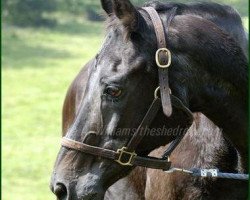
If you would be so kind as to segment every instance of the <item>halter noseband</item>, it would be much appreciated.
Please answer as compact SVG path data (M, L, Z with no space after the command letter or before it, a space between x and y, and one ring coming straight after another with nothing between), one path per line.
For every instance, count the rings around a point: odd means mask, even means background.
M143 9L148 13L152 21L154 28L157 40L158 48L155 55L155 60L158 67L159 83L159 87L155 91L155 97L142 121L129 141L127 145L116 151L82 143L65 137L62 138L62 146L79 151L85 153L93 155L102 157L113 160L123 166L140 166L150 168L168 170L172 164L169 160L169 156L179 143L184 136L185 132L182 134L177 136L176 139L171 142L168 148L164 153L161 158L149 157L150 156L144 157L138 156L135 152L136 148L144 137L147 131L140 131L145 129L153 121L162 105L163 111L165 115L169 117L172 113L172 105L178 109L180 109L184 111L191 120L193 117L192 112L174 95L170 94L170 90L168 80L168 68L171 64L171 53L166 47L166 43L163 24L157 12L154 8L150 7L144 7ZM168 27L175 14L176 8L173 8L169 13L167 20L167 27ZM157 97L157 91L160 90L161 98Z

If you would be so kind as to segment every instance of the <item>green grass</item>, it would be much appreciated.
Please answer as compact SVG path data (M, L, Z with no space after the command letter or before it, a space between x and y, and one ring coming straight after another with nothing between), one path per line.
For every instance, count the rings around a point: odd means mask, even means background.
M61 123L61 110L63 101L67 88L81 67L85 63L94 56L101 44L103 33L102 31L103 25L99 23L88 22L81 19L75 20L69 16L61 18L59 25L53 29L44 29L46 28L34 29L30 28L22 29L4 25L2 31L2 42L3 52L2 56L3 72L2 78L3 88L3 98L2 105L3 109L2 118L3 160L2 171L3 175L2 192L2 200L50 200L55 199L49 189L49 184L50 176L56 156L60 145ZM248 18L244 18L244 23L248 23Z
M3 71L2 81L3 85L3 126L2 130L3 134L3 163L2 167L3 171L3 200L44 200L55 199L49 189L49 185L50 175L56 155L59 149L61 129L61 110L64 97L68 86L83 64L95 55L101 43L102 37L102 25L98 23L65 21L53 30L43 29L22 29L6 26L3 27L2 33L3 53L2 57Z
M242 20L244 26L246 31L249 32L249 17L243 17Z

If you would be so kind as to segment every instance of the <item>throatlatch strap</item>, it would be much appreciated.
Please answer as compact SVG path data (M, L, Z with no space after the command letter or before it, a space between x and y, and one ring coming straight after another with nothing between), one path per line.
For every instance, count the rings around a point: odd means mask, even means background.
M161 100L158 98L156 98L152 103L146 114L141 123L132 137L127 145L128 152L129 151L134 151L138 145L145 135L146 133L145 128L150 125L153 120L157 114L161 105Z

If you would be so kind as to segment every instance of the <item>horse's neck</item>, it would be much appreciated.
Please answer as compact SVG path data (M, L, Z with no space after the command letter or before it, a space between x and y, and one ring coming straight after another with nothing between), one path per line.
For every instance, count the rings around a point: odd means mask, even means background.
M226 172L242 172L240 158L235 148L225 140L219 128L213 124L210 120L200 113L196 113L194 116L194 122L181 142L173 152L170 158L173 167L178 167L187 169L194 168L217 168L221 171ZM224 180L216 179L216 180L196 178L182 173L176 173L168 174L159 170L147 169L146 200L155 199L169 199L173 200L180 199L204 199L236 199L236 196L241 199L245 199L247 195L245 191L247 191L246 184L242 186L237 184L239 182L230 182L229 184ZM167 146L164 146L150 153L151 156L160 156ZM243 191L237 191L237 187L243 188ZM216 190L219 186L221 190ZM219 197L222 193L224 197ZM220 192L223 191L227 191L226 193Z
M205 116L201 113L194 113L194 122L188 131L186 137L180 145L176 151L176 155L172 155L175 157L179 154L180 157L183 152L190 152L191 155L195 155L187 162L190 167L212 167L220 169L222 171L229 171L242 172L242 169L240 161L240 157L237 151L233 145L222 135L222 130L218 127L211 121ZM230 165L227 164L230 163Z
M146 180L146 169L141 167L136 167L129 175L119 180L109 188L105 194L105 196L104 200L118 200L120 199L125 200L145 200L145 196Z
M173 58L172 67L169 72L170 76L170 84L173 94L182 99L185 103L189 104L189 108L194 112L202 112L218 126L223 129L223 131L244 156L246 160L247 148L247 88L248 84L247 69L247 60L238 44L225 32L212 23L204 19L192 16L177 16L173 22L168 36L169 44L173 50Z
M232 144L225 139L222 134L222 130L218 127L211 121L205 116L201 113L194 113L194 121L192 125L188 130L185 136L177 147L173 152L170 159L174 167L180 167L190 168L197 167L215 167L220 169L224 171L240 171L242 170L238 159L239 157L237 150L232 146ZM167 145L156 150L149 155L158 156L162 155L161 151L165 150ZM230 163L230 165L227 164Z
M204 5L203 5L199 3L189 4L190 5L179 3L171 3L169 4L167 3L164 5L169 7L169 8L173 7L177 7L177 14L180 15L192 15L201 17L214 23L224 31L228 33L233 37L243 50L243 51L247 57L248 55L248 40L247 35L242 24L242 21L240 16L238 12L231 7L229 6L220 5L212 3L207 3L206 5L206 9L204 9Z

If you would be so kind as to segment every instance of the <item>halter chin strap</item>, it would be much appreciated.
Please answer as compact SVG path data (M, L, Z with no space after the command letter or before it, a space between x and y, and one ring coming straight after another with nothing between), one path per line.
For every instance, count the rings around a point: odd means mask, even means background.
M149 126L157 114L162 104L163 111L166 116L170 116L172 113L172 105L178 109L184 110L184 112L191 121L193 118L192 112L176 97L174 95L170 95L170 91L168 80L168 68L171 63L171 55L170 51L166 47L166 43L163 25L161 20L158 14L154 8L150 7L145 7L144 10L149 14L154 26L155 31L158 45L158 49L155 56L156 58L156 63L158 67L159 79L159 86L155 92L155 97L142 121L126 146L121 148L116 151L86 144L64 137L62 139L62 146L79 151L85 153L93 155L102 157L113 160L123 166L140 166L148 168L161 169L165 171L169 169L171 164L169 160L169 156L179 143L184 136L185 132L177 136L176 139L171 142L168 148L164 153L161 158L149 157L150 156L144 157L138 156L135 152L137 147L146 134L145 128ZM176 10L174 7L169 13L167 25L169 25L174 16ZM158 99L157 92L160 88L161 98Z

